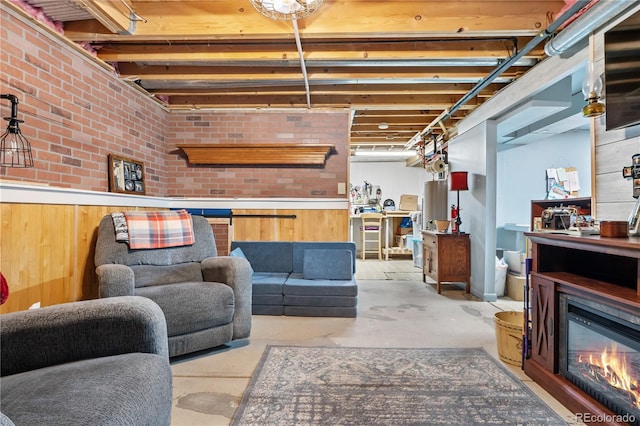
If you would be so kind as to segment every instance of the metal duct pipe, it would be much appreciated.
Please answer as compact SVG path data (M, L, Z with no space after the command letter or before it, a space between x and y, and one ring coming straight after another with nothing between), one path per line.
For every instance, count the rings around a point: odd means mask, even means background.
M601 0L596 3L567 27L559 33L547 43L544 48L546 55L553 56L561 54L594 31L614 18L618 15L634 7L637 7L638 3L634 1L629 2L625 1L607 1Z
M544 30L539 33L538 37L531 39L523 49L508 59L486 76L452 106L448 109L444 111L420 132L417 133L404 147L408 149L414 146L424 137L431 133L432 128L450 117L462 106L476 95L516 62L529 52L540 43L553 34L561 26L571 18L584 7L589 4L591 0L578 0Z

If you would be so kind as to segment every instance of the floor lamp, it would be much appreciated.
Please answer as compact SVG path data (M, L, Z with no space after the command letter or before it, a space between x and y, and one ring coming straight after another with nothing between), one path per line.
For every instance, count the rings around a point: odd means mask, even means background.
M462 221L460 215L460 197L459 195L460 191L464 191L468 190L468 186L467 179L468 172L464 171L458 171L454 172L450 172L449 176L450 184L450 191L457 191L457 202L455 210L457 213L455 220L457 234L461 234L460 227Z

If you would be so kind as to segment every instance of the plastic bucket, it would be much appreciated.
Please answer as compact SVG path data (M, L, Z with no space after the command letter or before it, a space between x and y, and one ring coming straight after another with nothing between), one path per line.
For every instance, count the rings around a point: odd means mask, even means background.
M523 334L523 327L524 317L523 312L513 311L504 311L496 313L494 318L498 353L501 360L506 363L517 366L521 366L522 360Z

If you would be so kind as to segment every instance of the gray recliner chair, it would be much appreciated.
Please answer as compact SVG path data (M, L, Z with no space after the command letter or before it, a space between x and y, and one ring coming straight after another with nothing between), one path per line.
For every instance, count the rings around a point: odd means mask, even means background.
M169 361L165 320L161 309L150 300L140 297L121 297L115 298L66 303L42 308L0 315L0 408L0 425L128 425L169 426L171 422L172 398L172 373Z
M114 225L111 215L107 215L100 221L95 254L95 262L101 298L114 296L135 295L149 298L160 306L166 318L169 348L169 353L171 357L223 345L231 341L249 337L251 328L251 299L252 295L251 280L252 270L248 261L240 257L218 256L213 233L209 222L202 216L192 216L195 244L187 246L152 249L130 249L128 243L116 241Z

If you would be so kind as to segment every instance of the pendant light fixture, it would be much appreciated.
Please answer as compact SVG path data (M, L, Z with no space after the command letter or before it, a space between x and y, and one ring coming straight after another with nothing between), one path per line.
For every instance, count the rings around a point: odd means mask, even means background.
M305 18L315 12L322 4L324 0L249 0L254 8L263 15L274 20L292 20Z
M0 99L6 99L11 101L11 117L3 118L9 122L7 129L0 139L0 166L4 167L25 168L34 166L31 148L30 144L27 139L23 136L19 128L19 124L24 122L17 118L18 108L18 99L15 95L9 94L1 94Z

